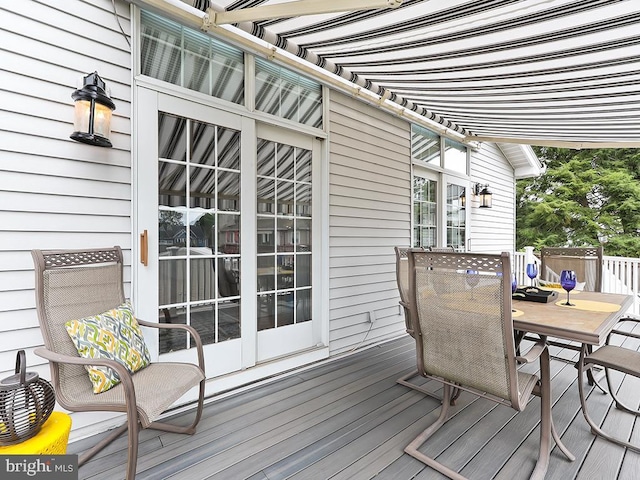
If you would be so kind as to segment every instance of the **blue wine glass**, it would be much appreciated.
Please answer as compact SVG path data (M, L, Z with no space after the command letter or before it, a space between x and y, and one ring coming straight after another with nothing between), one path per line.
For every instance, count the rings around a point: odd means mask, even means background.
M574 304L571 304L569 300L570 291L574 289L576 285L576 275L574 271L570 270L562 270L560 278L560 282L562 287L567 291L567 301L562 305L570 306L574 306Z
M529 263L531 264L527 264L526 269L527 276L531 279L531 285L534 286L534 279L537 277L538 273L537 265L534 263Z
M517 288L517 279L515 274L512 274L511 289L513 294L516 292ZM512 308L512 312L516 312L516 310Z

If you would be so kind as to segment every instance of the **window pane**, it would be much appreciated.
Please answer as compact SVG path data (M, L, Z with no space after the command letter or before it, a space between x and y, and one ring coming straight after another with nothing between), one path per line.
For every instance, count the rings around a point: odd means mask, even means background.
M141 51L140 56L141 74L238 104L244 103L244 55L242 51L221 42L200 31L184 27L177 23L146 11L141 11Z
M431 165L440 166L440 136L429 130L416 125L412 125L412 158Z
M444 168L453 171L464 174L467 174L467 149L464 145L449 139L445 139Z
M317 128L322 128L322 88L319 83L301 76L293 71L283 68L256 57L255 62L256 69L255 82L255 106L256 110L274 115Z
M168 159L182 161L186 161L186 151L187 147L186 136L187 134L186 119L167 114L161 112L158 119L159 123L158 145L159 157L163 159Z

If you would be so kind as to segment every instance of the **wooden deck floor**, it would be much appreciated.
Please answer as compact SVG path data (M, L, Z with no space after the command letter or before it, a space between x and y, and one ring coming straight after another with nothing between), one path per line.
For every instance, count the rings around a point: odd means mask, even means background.
M141 432L137 479L253 479L346 479L439 479L444 477L404 453L403 448L437 416L439 404L436 400L396 383L396 379L413 368L415 362L413 341L407 336L270 382L209 403L195 436L185 436L148 430ZM539 401L536 397L522 413L464 393L454 409L456 415L422 449L470 479L528 479L537 456ZM579 408L576 370L571 363L552 360L554 420L564 442L577 458L572 464L556 448L552 453L547 479L640 479L640 455L594 437L588 429ZM126 436L119 439L80 469L80 479L123 479L126 459ZM590 394L591 415L611 430L640 442L640 428L635 428L632 416L612 409L609 397L592 390ZM640 383L635 377L616 377L622 396L637 406L640 401ZM75 453L100 439L95 437L70 444L68 453ZM576 352L556 350L551 353L573 357ZM186 424L190 416L178 415L176 420ZM435 382L427 382L428 387L437 391L441 387Z

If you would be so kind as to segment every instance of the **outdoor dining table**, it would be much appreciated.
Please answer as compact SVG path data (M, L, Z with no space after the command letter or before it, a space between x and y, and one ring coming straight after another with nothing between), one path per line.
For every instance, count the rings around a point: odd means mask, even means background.
M566 297L561 294L553 301L546 303L518 300L513 300L513 321L514 329L523 332L556 338L561 340L577 342L584 345L599 346L604 344L608 335L619 320L632 304L633 296L629 295L582 291L572 297L571 301L576 306L565 306ZM579 350L581 346L573 348Z

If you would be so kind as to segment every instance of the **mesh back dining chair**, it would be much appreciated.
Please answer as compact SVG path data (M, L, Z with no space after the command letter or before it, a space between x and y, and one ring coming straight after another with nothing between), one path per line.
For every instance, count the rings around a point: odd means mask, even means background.
M632 443L621 437L605 432L603 428L591 418L588 412L587 401L582 380L584 372L593 367L602 367L604 371L608 390L606 391L598 385L600 389L611 395L617 409L640 417L640 412L637 408L638 403L635 399L633 406L626 404L618 395L617 388L612 379L611 372L615 371L622 374L640 378L640 353L634 348L640 338L640 334L634 331L633 326L640 323L640 318L628 317L620 320L616 326L608 336L604 345L593 351L586 345L582 346L578 363L578 386L582 412L593 433L606 439L636 452L640 452L640 445ZM615 335L625 340L619 344L612 344L611 340ZM624 341L631 341L633 348L626 348ZM627 321L631 328L622 329L621 327Z
M575 459L559 440L552 421L549 352L544 342L538 341L526 354L516 357L511 310L510 260L508 252L497 255L429 252L410 250L408 254L410 284L409 289L409 307L414 323L418 370L424 377L437 379L445 384L440 416L405 448L405 452L448 477L456 479L463 478L456 472L420 451L421 446L449 419L449 399L453 388L458 388L521 411L525 408L531 395L541 396L539 449L537 462L531 478L543 479L549 463L552 436L570 461ZM539 360L540 376L518 371L518 363L530 363Z
M81 358L64 325L67 321L97 315L122 305L125 300L123 285L123 256L119 246L101 249L32 251L36 277L36 303L40 326L44 341L44 347L36 348L35 353L49 361L52 381L58 403L64 408L72 412L93 411L126 412L126 422L93 447L79 456L80 466L125 431L128 431L128 456L126 479L135 479L139 428L150 428L175 433L194 434L202 413L205 383L203 345L197 332L192 326L173 324L159 324L138 320L139 325L148 327L185 330L191 334L198 358L198 364L170 362L154 362L133 374L125 367L114 360L99 358ZM200 387L194 422L186 427L155 420L177 400L194 387ZM106 366L116 371L122 382L103 393L95 394L85 366Z
M409 283L408 260L408 252L411 247L395 247L396 259L396 276L398 288L400 296L400 304L403 308L405 321L406 330L409 335L413 337L413 333L412 320L410 316L409 301ZM397 383L421 392L438 400L442 399L438 395L417 384L409 381L419 375L416 368L396 380ZM450 252L455 252L453 247L429 247L427 251ZM450 403L454 405L460 391L455 390Z
M543 280L559 283L560 274L562 270L574 270L576 273L577 282L584 283L584 291L590 291L601 292L602 286L603 246L597 247L543 247L540 252L541 260L541 271L540 275Z
M584 284L578 290L602 292L603 262L603 246L596 247L543 247L540 252L541 264L541 271L540 275L543 280L559 283L560 275L563 270L572 270L576 272L576 279L579 284ZM589 385L596 385L604 392L604 388L596 381L591 369L587 369L587 376ZM564 342L550 338L546 343L558 347L575 349ZM592 347L588 346L588 353L592 353Z

